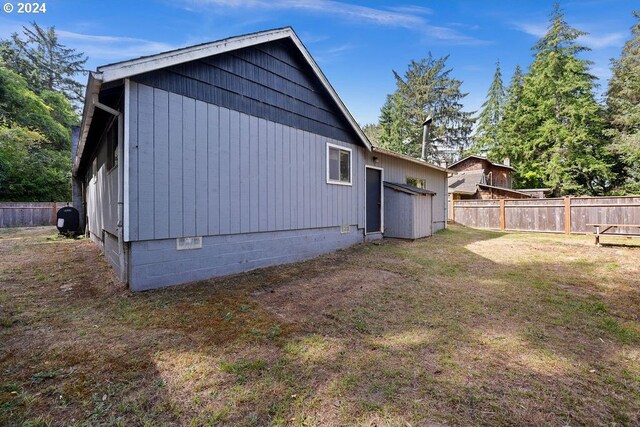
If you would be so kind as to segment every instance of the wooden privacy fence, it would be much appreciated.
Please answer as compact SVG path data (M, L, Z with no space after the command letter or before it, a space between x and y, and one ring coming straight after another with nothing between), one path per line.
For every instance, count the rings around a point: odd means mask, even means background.
M56 225L57 212L60 208L71 204L66 202L0 202L0 228Z
M469 227L485 229L493 229L511 231L525 231L576 234L589 234L594 232L593 227L586 224L598 223L621 224L640 224L640 197L566 197L564 198L529 199L471 200L463 200L453 201L451 219L455 222ZM613 229L610 234L630 232L625 229Z

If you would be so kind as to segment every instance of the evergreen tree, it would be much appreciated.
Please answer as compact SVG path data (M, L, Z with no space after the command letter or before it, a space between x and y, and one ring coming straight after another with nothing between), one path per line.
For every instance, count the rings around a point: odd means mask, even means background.
M430 113L434 119L430 131L431 143L427 153L430 160L438 161L444 158L436 149L434 142L437 141L446 148L460 152L467 147L473 122L470 113L462 111L461 101L467 94L460 91L461 81L451 77L451 69L446 68L447 57L435 59L429 52L428 57L418 61L411 61L405 74L401 76L394 71L397 89L394 93L389 95L381 111L380 122L381 129L380 142L382 146L416 157L421 156L422 135L423 129L422 124Z
M519 133L512 142L517 145L512 150L515 154L514 162L518 170L516 177L519 187L537 187L544 186L552 188L555 194L602 194L611 188L614 176L611 171L612 158L603 139L604 122L603 109L594 99L595 77L589 74L590 62L579 58L579 54L588 49L577 44L576 39L586 33L570 27L565 21L563 13L557 3L552 13L547 33L534 46L535 56L529 72L524 78L519 109L516 119L516 129Z
M380 146L380 135L381 129L379 124L367 124L362 127L363 131L371 143L375 146Z
M502 111L502 116L498 126L498 136L495 143L488 151L487 156L491 159L497 161L502 161L506 156L514 160L523 157L518 151L521 146L520 142L525 131L522 127L522 122L521 118L523 114L522 103L522 96L524 81L524 75L519 65L516 66L508 87L506 88Z
M633 15L637 20L631 29L632 35L631 39L626 42L619 59L613 61L612 74L607 93L607 105L609 121L609 128L606 133L611 137L611 150L622 157L624 170L625 180L623 189L630 193L640 194L640 11L634 11Z
M14 33L9 40L3 40L0 44L0 54L5 66L26 79L30 89L38 94L45 90L56 91L64 94L70 101L78 103L83 99L83 85L75 80L76 75L84 73L84 65L87 60L85 55L61 44L55 31L55 27L43 28L33 21L30 27L23 27L22 35Z
M499 61L496 65L496 70L485 101L482 105L482 110L478 116L477 123L478 123L474 137L474 142L471 151L475 154L480 154L485 155L491 151L494 146L499 145L499 125L502 118L505 99L505 91L503 85L502 76Z

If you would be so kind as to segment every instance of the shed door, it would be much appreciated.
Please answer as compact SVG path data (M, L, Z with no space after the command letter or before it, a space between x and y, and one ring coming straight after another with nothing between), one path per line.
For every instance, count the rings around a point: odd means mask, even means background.
M366 168L366 218L365 229L366 233L381 232L382 189L382 170L371 168Z

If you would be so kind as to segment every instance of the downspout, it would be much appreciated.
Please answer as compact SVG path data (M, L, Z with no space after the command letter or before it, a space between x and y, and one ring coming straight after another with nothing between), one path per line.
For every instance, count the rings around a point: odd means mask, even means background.
M128 268L125 264L124 236L123 227L124 205L123 197L124 193L124 126L123 113L99 102L98 97L94 95L93 102L94 106L117 117L118 141L118 181L117 204L117 222L118 254L120 269L120 280L126 284L128 281Z

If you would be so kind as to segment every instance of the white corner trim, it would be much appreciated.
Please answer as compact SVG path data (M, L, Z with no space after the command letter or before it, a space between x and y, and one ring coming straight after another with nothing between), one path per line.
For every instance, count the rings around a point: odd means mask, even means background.
M120 164L124 168L123 173L123 182L124 200L123 211L124 209L123 221L124 241L126 242L130 241L130 180L129 176L130 166L130 104L131 97L130 94L130 81L127 77L124 81L124 105L123 109L124 119L124 159L119 159Z

